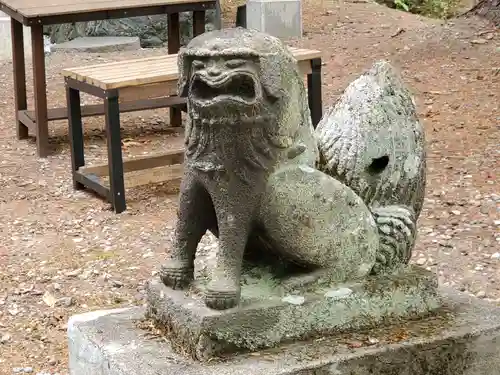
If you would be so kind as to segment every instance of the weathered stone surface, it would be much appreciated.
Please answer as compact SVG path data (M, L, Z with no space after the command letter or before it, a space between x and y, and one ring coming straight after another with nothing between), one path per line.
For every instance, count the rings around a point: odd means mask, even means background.
M434 274L419 268L412 268L398 275L373 277L357 283L339 284L333 285L323 280L302 285L298 284L298 278L273 279L270 274L254 275L251 271L244 274L241 300L239 308L222 311L215 311L206 307L202 298L205 286L202 282L194 285L190 295L182 291L175 291L154 280L148 284L148 313L155 325L168 335L176 347L181 347L183 351L200 360L208 359L214 356L237 350L255 349L275 346L281 342L303 338L317 338L324 334L374 327L382 323L397 322L402 318L419 317L440 307L440 301L437 295L437 282Z
M363 199L373 213L380 232L381 244L375 271L380 272L399 264L406 264L410 259L416 236L416 223L422 207L425 192L426 170L424 130L417 117L414 103L410 93L395 70L386 61L379 61L369 71L351 83L337 103L325 113L316 130L321 158L320 169L327 174L338 179L351 188Z
M288 258L302 264L315 264L321 266L331 281L341 281L361 279L369 274L375 262L379 244L379 236L375 221L370 211L358 195L347 186L316 169L306 166L299 166L282 169L270 176L265 194L262 199L260 216L262 224L266 229L266 234L272 241L272 245Z
M159 15L155 16L149 16L86 22L79 22L72 24L64 24L45 27L45 31L50 37L52 43L60 44L78 37L91 36L120 36L139 37L142 48L155 47L160 47L168 40L167 15ZM180 22L180 26L181 44L187 44L192 38L192 12L185 12L179 14ZM206 31L214 30L215 18L215 10L208 10L206 13Z
M205 297L207 305L216 309L225 309L238 305L240 294L240 280L243 257L247 241L260 223L259 209L271 174L289 166L314 166L318 156L303 80L299 73L297 63L288 49L279 39L253 30L234 28L206 33L194 38L179 55L179 93L187 95L189 120L186 125L186 144L185 167L181 187L179 211L173 248L161 271L163 283L173 288L184 288L192 281L196 246L207 229L221 235L217 262Z
M280 38L298 38L302 37L302 7L301 0L248 0L246 4L246 17L247 27L253 29L261 31Z
M402 321L396 326L381 326L371 330L285 345L278 350L268 350L200 363L175 353L168 341L156 338L147 331L137 327L137 322L143 318L144 309L136 308L89 313L72 317L68 323L70 375L152 375L165 374L188 375L368 375L500 375L500 309L476 299L467 297L448 290L442 290L446 309L435 316L416 321Z
M322 120L315 135L312 127L303 79L299 74L296 62L286 46L278 38L253 30L237 28L206 33L192 40L179 55L179 93L187 97L189 121L186 127L186 160L180 195L180 204L173 248L159 274L164 284L174 289L186 288L193 280L197 244L208 229L221 239L210 282L205 290L205 302L210 308L222 310L237 306L241 293L241 272L244 255L257 250L283 258L311 271L319 271L332 281L351 281L365 277L371 273L393 273L408 263L415 240L416 222L422 203L425 181L425 159L423 132L417 119L411 97L389 64L381 63L350 85L340 102Z
M134 50L141 49L139 38L137 37L79 37L70 41L55 45L51 48L55 51L69 51L99 53Z

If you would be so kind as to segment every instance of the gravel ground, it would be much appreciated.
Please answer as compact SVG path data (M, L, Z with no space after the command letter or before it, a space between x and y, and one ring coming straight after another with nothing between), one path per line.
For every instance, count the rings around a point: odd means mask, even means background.
M387 59L400 69L405 80L414 93L426 131L428 150L428 181L426 202L420 219L419 238L412 261L436 271L441 282L500 303L500 129L500 33L491 26L477 19L461 20L446 24L355 0L357 2L304 2L305 37L289 44L322 50L324 58L323 103L330 106L348 84L379 58ZM91 310L121 307L144 303L143 285L155 272L169 246L177 204L178 183L138 187L127 191L128 211L116 216L103 201L87 192L73 192L69 170L70 164L66 122L51 123L51 144L55 153L47 159L36 158L33 139L18 141L15 137L11 62L0 62L0 265L0 374L31 373L48 375L67 373L66 321L70 315ZM181 146L182 136L168 131L167 109L123 115L124 156L153 153ZM54 106L65 105L64 87L59 71L64 67L163 54L165 49L115 54L51 54L47 61L49 103ZM102 118L85 119L87 163L104 162L106 154ZM211 246L212 239L206 238L203 246Z

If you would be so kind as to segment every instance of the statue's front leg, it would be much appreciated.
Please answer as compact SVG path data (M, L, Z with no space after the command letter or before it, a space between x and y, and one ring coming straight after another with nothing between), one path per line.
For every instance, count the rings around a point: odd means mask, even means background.
M180 289L185 287L193 280L194 274L194 262L197 246L202 237L208 228L212 227L216 221L214 209L209 195L202 183L197 180L196 173L186 170L181 186L179 208L174 237L173 247L165 263L162 267L160 272L160 276L164 284L174 289Z
M241 272L244 252L253 221L252 210L256 205L245 198L238 199L239 195L220 196L225 200L215 201L219 232L219 248L211 280L207 287L206 291L205 302L208 307L219 310L222 310L234 307L239 303L241 290L240 286Z

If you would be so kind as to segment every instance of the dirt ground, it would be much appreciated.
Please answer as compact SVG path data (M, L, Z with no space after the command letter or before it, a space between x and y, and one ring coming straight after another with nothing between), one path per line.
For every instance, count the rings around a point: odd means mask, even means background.
M325 2L318 5L309 0L304 3L305 37L289 44L323 50L323 104L332 105L348 84L378 59L386 59L398 67L415 96L426 132L428 152L428 182L425 206L420 218L419 237L413 261L437 272L442 283L500 304L500 33L484 21L473 19L444 23L393 10L367 2ZM108 204L88 193L72 191L66 122L51 123L51 142L55 153L47 159L36 158L33 139L18 141L15 136L11 61L0 62L0 350L0 374L31 372L67 374L66 322L69 316L77 313L144 303L143 285L155 272L169 246L177 202L177 184L138 187L127 191L128 210L119 216L111 212ZM122 115L124 156L153 153L181 145L181 135L166 131L167 109ZM114 54L50 54L47 61L48 92L50 106L65 105L64 87L60 72L63 67L163 54L164 49ZM102 118L85 119L87 163L104 162L106 153Z

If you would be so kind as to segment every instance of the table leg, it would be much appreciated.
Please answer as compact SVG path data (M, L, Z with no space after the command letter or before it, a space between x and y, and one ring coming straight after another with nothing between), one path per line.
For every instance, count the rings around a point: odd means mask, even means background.
M236 19L236 27L239 27L246 28L246 4L245 4L238 7L237 6Z
M175 54L179 52L180 46L180 36L179 13L172 13L168 15L168 54ZM180 127L182 122L181 111L179 108L169 108L170 118L170 122L171 126L176 127Z
M76 174L79 168L85 165L84 154L83 132L81 112L80 94L79 90L73 89L66 84L66 90L68 114L69 137L70 141L70 148L72 167L73 185L74 189L79 190L83 189L84 185L77 181Z
M105 114L105 120L107 136L108 161L109 171L111 203L115 212L120 213L126 210L123 165L121 145L120 124L119 106L118 97L110 97L104 100Z
M321 119L322 115L322 93L321 70L321 58L311 59L311 68L312 72L307 76L308 96L308 102L311 114L312 122L314 129Z
M205 11L194 11L193 14L193 36L195 37L205 32Z
M35 25L31 27L32 52L33 68L34 90L35 113L36 125L36 134L37 152L39 157L45 157L49 155L48 130L47 99L46 86L45 63L45 58L43 32L43 25Z
M12 18L11 19L11 34L12 48L13 70L14 89L15 101L16 130L17 138L20 139L24 139L28 137L28 129L24 124L19 121L19 111L28 109L27 108L26 75L25 66L24 41L23 26L20 22Z

